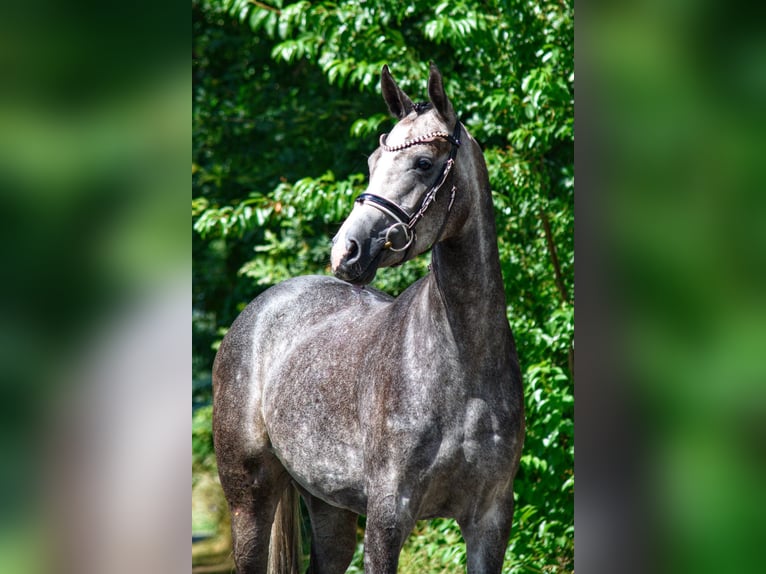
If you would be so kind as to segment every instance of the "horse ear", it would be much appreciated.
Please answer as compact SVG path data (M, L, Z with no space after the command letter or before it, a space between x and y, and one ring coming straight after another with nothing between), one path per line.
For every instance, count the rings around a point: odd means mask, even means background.
M443 86L442 77L436 65L433 63L430 64L430 74L428 84L429 99L436 110L449 126L457 120L453 107L446 94Z
M408 115L414 108L412 100L398 87L390 73L388 66L384 65L381 74L381 85L383 97L391 113L400 120Z

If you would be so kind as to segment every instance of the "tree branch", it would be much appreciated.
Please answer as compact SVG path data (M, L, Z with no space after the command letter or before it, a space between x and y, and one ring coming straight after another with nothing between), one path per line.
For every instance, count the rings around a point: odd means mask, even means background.
M551 258L554 269L555 281L559 292L563 302L569 302L569 295L563 280L563 276L557 254L557 251L553 239L549 221L547 215L543 209L540 210L540 215L543 225L547 245Z
M274 12L278 14L281 14L281 10L277 8L271 6L257 0L248 0L248 1L256 6L264 9L270 11Z

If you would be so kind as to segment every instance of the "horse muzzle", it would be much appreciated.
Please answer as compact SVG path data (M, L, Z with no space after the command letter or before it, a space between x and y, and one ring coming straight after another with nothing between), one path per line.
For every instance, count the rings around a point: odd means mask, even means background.
M386 240L382 238L359 237L352 233L339 233L333 240L333 246L331 254L331 265L333 274L338 278L359 285L366 285L374 279L382 257L385 251L383 247Z

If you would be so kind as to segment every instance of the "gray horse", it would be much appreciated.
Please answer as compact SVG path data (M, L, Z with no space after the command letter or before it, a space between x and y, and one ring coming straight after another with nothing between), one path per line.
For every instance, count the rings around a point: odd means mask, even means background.
M257 297L236 319L222 343L214 365L214 438L220 478L231 511L235 563L240 573L297 572L297 547L289 537L300 493L309 511L312 530L309 573L345 573L355 550L357 515L367 515L364 546L366 574L396 573L400 550L418 519L455 517L466 541L468 573L500 573L512 523L514 482L525 434L521 374L507 317L487 170L480 147L459 122L444 89L440 72L432 65L428 83L429 102L415 104L397 85L385 66L381 76L382 93L390 111L400 120L369 159L370 182L334 239L331 257L335 277L307 276L287 280ZM399 264L432 248L431 271L396 298L365 286L380 268Z

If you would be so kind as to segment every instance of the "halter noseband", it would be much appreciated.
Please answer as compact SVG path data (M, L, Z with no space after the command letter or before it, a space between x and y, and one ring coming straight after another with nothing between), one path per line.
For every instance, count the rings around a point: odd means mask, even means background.
M386 152L396 152L420 144L424 144L439 138L445 139L452 144L448 158L441 173L432 187L423 195L415 212L411 215L399 205L381 196L371 193L362 193L354 201L362 204L366 202L394 220L396 222L386 229L384 248L397 252L405 252L404 260L409 249L414 242L416 236L415 227L423 217L426 211L436 199L436 194L444 184L454 164L457 151L461 144L460 139L461 123L457 121L452 135L446 132L440 131L432 132L405 142L396 146L386 146L387 133L380 136L380 147ZM389 236L397 228L403 229L407 242L402 248L395 248ZM448 216L453 203L456 191L456 187L452 185L451 196L447 211ZM447 216L437 236L437 241L443 230Z

